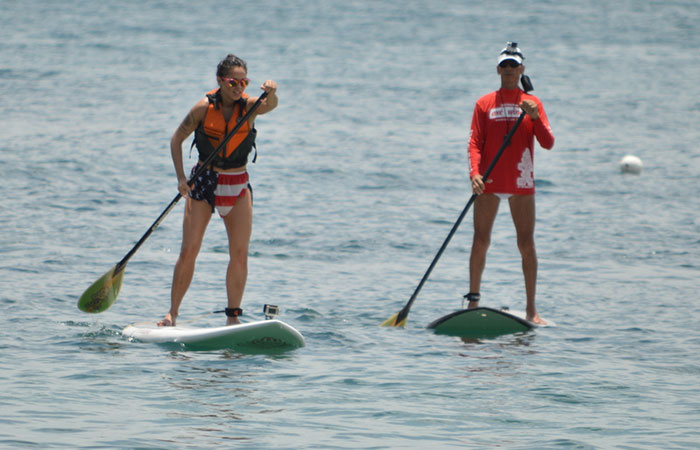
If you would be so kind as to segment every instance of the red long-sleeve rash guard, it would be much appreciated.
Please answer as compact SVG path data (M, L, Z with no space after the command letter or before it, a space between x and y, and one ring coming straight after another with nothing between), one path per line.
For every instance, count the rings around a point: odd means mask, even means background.
M538 98L519 89L509 90L501 89L481 97L477 102L473 113L469 143L470 178L478 173L483 175L498 151L507 133L514 125L522 111L519 106L522 101L527 99L536 101L540 118L533 120L529 115L525 115L524 119L512 137L510 145L504 151L489 177L489 182L485 181L485 193L504 193L524 195L535 193L534 176L534 138L536 138L542 148L551 149L554 144L554 136L550 128L543 105Z

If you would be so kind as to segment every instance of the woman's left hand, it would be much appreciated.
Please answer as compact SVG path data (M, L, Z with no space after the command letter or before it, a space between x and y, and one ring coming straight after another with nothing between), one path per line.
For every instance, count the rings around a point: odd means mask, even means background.
M271 80L267 80L261 85L261 89L267 93L267 97L263 100L259 110L258 109L258 114L264 114L271 111L276 108L278 103L278 99L276 93L277 87L277 83Z
M267 80L261 85L261 89L268 93L268 95L273 94L274 94L277 88L277 83L271 80Z

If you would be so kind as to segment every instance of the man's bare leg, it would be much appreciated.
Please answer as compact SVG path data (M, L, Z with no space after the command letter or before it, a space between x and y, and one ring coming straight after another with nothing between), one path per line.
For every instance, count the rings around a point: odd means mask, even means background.
M485 266L487 252L490 245L491 233L499 205L500 200L495 194L481 194L475 199L474 206L474 231L473 240L469 264L469 272L470 276L469 287L469 292L475 293L479 293L483 273ZM470 300L468 308L473 308L478 306L478 302Z
M534 195L514 195L509 200L511 214L516 229L517 239L517 244L521 255L526 294L526 319L538 324L546 324L546 321L540 318L537 312L535 302L536 291L537 271L538 264L534 239L535 219L535 196Z

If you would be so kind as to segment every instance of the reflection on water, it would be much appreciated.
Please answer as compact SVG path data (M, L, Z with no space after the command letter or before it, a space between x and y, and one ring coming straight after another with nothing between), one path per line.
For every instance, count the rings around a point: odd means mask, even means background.
M527 346L530 346L534 341L536 337L536 331L532 330L526 332L518 333L511 335L489 338L459 338L466 344L480 345L484 344L495 345L500 348Z

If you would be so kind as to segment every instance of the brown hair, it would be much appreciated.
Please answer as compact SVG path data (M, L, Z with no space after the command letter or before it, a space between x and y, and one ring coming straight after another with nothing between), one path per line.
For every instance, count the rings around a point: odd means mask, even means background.
M247 72L247 66L246 62L242 59L232 54L228 54L217 66L217 76L222 77L226 75L231 68L236 67L241 67Z

